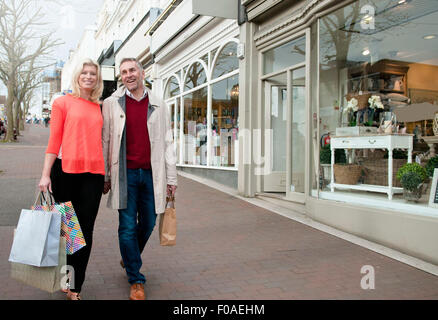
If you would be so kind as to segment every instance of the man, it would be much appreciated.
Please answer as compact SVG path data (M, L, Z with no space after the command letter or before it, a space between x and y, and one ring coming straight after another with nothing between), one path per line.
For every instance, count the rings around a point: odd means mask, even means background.
M131 300L145 300L144 285L146 278L140 271L142 265L141 254L150 236L155 225L157 214L162 214L165 210L166 196L174 196L177 184L176 161L173 146L173 139L169 111L164 101L154 95L143 84L144 72L140 63L135 58L124 58L120 64L120 73L123 86L104 101L102 111L104 120L103 131L103 146L106 170L104 193L110 192L108 200L108 206L119 211L119 243L122 259L121 265L125 268L131 288L130 295Z

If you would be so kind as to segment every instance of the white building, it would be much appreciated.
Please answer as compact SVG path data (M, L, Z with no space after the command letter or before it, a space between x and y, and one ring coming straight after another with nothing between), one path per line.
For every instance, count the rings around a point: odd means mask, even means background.
M68 60L64 65L61 76L61 90L65 92L66 91L71 90L71 78L75 67L81 59L88 58L96 59L96 46L95 35L97 28L93 25L88 25L85 29L80 41L77 46L76 50L71 50Z

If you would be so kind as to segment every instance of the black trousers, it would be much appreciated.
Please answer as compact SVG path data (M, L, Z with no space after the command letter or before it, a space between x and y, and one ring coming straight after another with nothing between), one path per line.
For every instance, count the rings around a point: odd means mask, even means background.
M74 267L74 281L70 285L72 286L71 291L76 292L80 292L85 278L86 270L92 246L93 232L95 220L97 215L102 194L104 182L104 176L100 174L85 173L73 174L62 172L61 159L56 159L51 171L51 178L53 195L56 202L64 202L71 201L74 209L78 218L81 229L85 238L86 246L71 255L67 255L67 265Z

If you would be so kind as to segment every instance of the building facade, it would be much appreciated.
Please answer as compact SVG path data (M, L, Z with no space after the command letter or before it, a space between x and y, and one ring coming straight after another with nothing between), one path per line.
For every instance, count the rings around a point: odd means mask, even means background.
M178 169L215 180L237 188L239 140L239 61L237 57L237 47L239 43L239 28L236 20L213 17L196 14L191 0L174 1L163 11L163 15L149 32L151 36L151 52L154 57L153 72L154 89L161 94L170 108Z
M134 57L140 60L146 71L146 83L167 102L171 116L178 170L211 179L234 188L242 196L270 199L319 222L433 263L438 263L438 209L429 199L433 177L428 178L423 195L417 202L406 201L396 172L407 162L418 162L424 167L435 155L430 115L438 110L438 32L434 25L438 13L435 0L387 0L383 1L361 0L240 0L228 10L223 10L223 3L216 1L180 0L158 1L119 1L107 0L99 16L96 35L96 58L100 56L114 64L114 77L117 81L119 61L125 57Z
M422 141L422 137L430 135L429 118L422 115L424 109L433 113L438 106L438 45L437 30L433 25L438 13L435 1L336 1L330 0L284 1L242 0L247 20L240 26L240 42L245 44L245 58L240 64L239 124L241 132L248 133L241 136L238 189L241 194L250 197L275 197L315 220L433 263L438 263L438 208L429 204L430 191L426 190L418 202L405 201L399 181L395 176L400 166L410 161L419 162L423 166L433 157L432 149ZM396 118L398 127L391 126ZM350 165L336 165L343 161ZM356 134L361 126L362 134ZM407 109L412 117L406 116Z

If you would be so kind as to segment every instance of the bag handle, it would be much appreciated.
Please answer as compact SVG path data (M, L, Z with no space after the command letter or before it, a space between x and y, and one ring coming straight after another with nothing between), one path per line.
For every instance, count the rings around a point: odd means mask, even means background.
M39 200L40 205L42 205L42 206L46 204L52 206L54 205L54 201L53 194L49 191L47 191L49 196L48 197L49 201L50 199L50 203L48 203L45 196L43 191L40 191L37 196L35 201L34 206L34 208Z
M165 207L167 208L169 203L170 203L173 205L170 207L174 208L175 206L174 207L175 201L175 197L173 196L166 196L166 205Z

